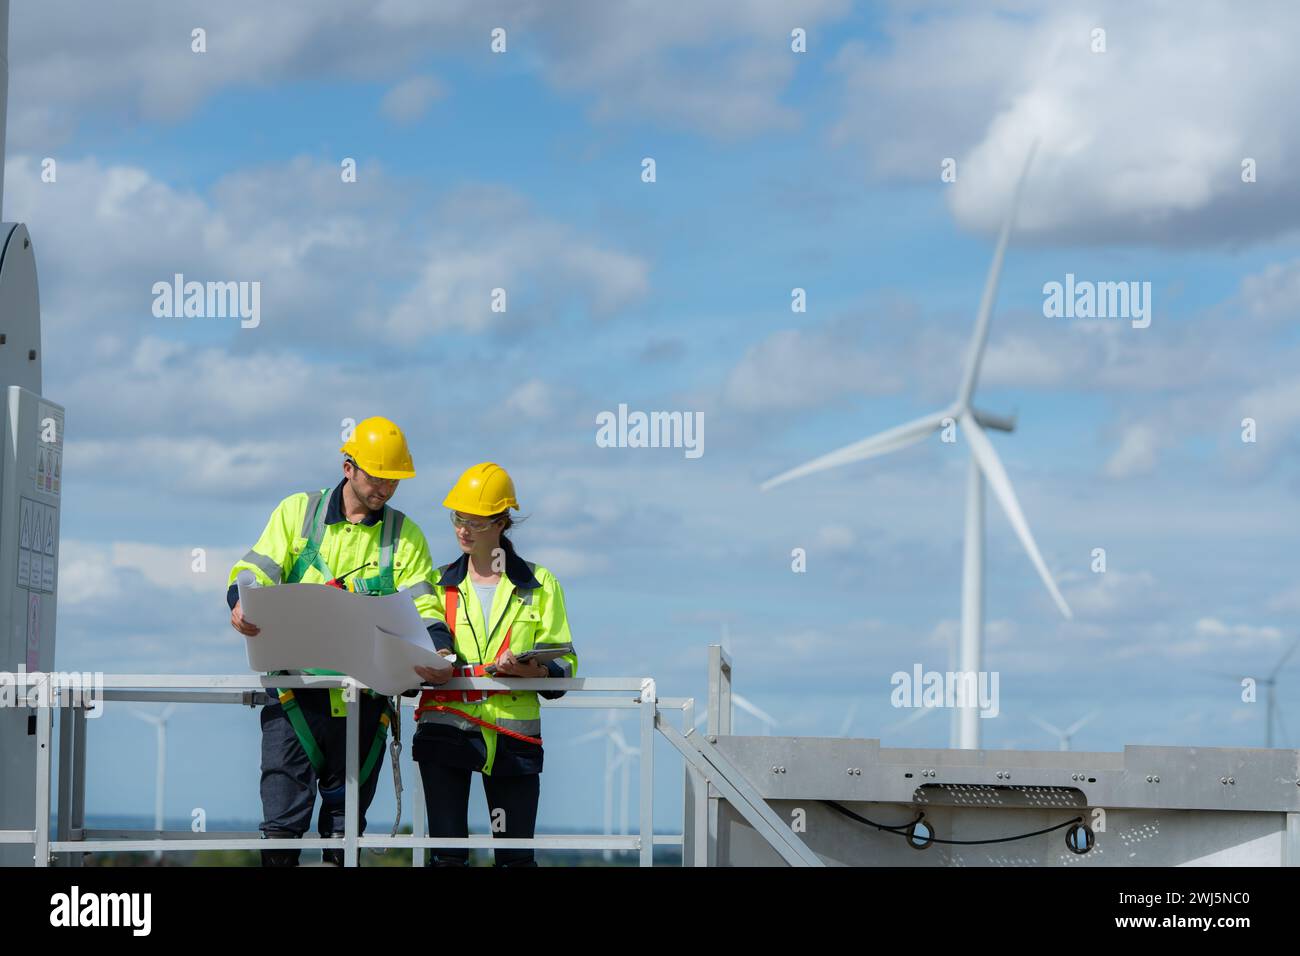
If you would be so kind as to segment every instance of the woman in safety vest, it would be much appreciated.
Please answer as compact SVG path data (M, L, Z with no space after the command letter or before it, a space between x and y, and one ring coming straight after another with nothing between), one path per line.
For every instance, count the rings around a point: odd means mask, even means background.
M505 532L513 526L510 509L519 510L511 477L496 463L479 463L463 473L445 499L461 553L457 560L432 571L434 599L452 634L441 638L440 652L455 659L455 676L540 677L568 678L576 675L577 659L572 646L562 589L549 570L519 557ZM411 748L422 777L430 836L467 837L470 781L474 771L481 772L494 836L530 839L534 834L543 759L538 691L425 691L417 710L418 728ZM496 865L536 866L532 849L495 850ZM467 865L468 849L434 848L432 865ZM416 671L427 684L445 683L451 675L420 666ZM543 698L559 698L564 691L543 692Z

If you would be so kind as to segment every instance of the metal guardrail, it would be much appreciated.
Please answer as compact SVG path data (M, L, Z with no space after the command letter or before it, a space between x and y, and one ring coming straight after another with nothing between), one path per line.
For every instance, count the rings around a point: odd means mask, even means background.
M439 686L449 690L556 690L609 696L542 701L543 708L636 709L639 717L639 769L638 832L634 835L549 835L517 840L484 835L455 838L427 836L421 778L416 774L412 836L368 836L358 833L359 708L349 708L346 718L345 821L343 837L277 839L277 848L343 848L345 866L357 866L360 848L411 849L413 866L422 866L425 848L515 848L638 851L640 866L653 866L653 850L658 844L682 847L682 865L707 866L715 863L718 799L725 799L791 865L821 865L821 861L769 806L756 788L714 745L719 735L731 734L731 659L719 645L709 645L708 738L695 733L694 698L659 698L654 678L456 678ZM34 711L37 752L34 830L0 830L0 843L31 843L37 866L48 866L62 856L79 866L80 854L96 851L185 852L228 849L266 849L261 834L245 832L208 833L90 829L85 827L86 704L60 706L59 674L29 674L30 691L24 703ZM103 701L141 701L255 705L265 702L273 688L349 688L351 700L364 685L346 676L173 675L96 675L96 693ZM657 732L684 760L683 832L655 836L653 826L655 760L653 747ZM53 712L60 710L58 799L54 839L50 833ZM684 724L680 733L665 721L664 710L681 710ZM397 698L402 706L416 707L414 698Z
M622 695L542 701L544 708L635 709L639 712L639 829L636 835L549 835L523 839L506 839L488 835L463 838L429 837L425 833L423 790L416 774L412 836L369 836L358 833L359 708L349 708L346 719L345 824L343 837L276 840L277 847L343 848L345 866L356 866L360 848L411 848L413 865L423 865L423 849L435 847L638 850L640 866L652 866L655 845L682 845L682 834L656 836L653 832L654 782L654 738L661 709L681 710L687 734L694 728L693 698L658 698L654 679L622 678L525 679L456 678L440 686L449 690L555 690ZM59 706L62 689L53 675L31 674L27 705L35 712L37 745L34 830L0 830L0 843L33 843L36 865L45 867L57 856L98 851L186 852L215 849L265 849L265 839L250 833L212 834L170 830L148 838L157 831L93 830L84 827L85 793L86 715L84 705ZM97 686L104 701L142 701L253 705L263 702L274 688L363 688L351 678L334 676L174 675L105 675ZM50 835L53 711L60 710L59 789L54 839ZM404 706L415 708L414 698L398 698Z

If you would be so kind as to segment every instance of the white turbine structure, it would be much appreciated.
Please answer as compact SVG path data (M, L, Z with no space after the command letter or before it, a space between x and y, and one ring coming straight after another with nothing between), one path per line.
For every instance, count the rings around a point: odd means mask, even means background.
M1031 147L1004 221L987 278L956 399L949 407L844 447L785 472L761 484L764 490L821 471L887 454L913 444L955 424L962 428L972 455L967 486L962 591L962 610L959 670L967 674L978 675L982 665L984 486L986 479L1056 606L1067 619L1073 617L1038 549L1005 470L983 428L1012 432L1015 420L983 412L972 405L1000 275L1022 188L1034 153ZM960 710L956 748L979 749L980 743L978 700L968 700Z
M1069 728L1062 730L1035 715L1030 715L1030 719L1050 734L1058 738L1060 751L1070 751L1070 742L1075 733L1089 722L1096 716L1095 712L1089 714L1075 722Z
M856 718L859 707L859 701L855 699L852 702L846 712L837 735L838 737L843 738L848 737Z
M1270 673L1269 677L1259 681L1267 687L1267 712L1266 747L1270 749L1274 746L1274 728L1275 724L1282 728L1284 739L1287 735L1285 727L1282 723L1281 711L1276 702L1276 686L1279 673L1300 644L1300 638L1296 639L1291 645Z
M1273 749L1274 743L1274 727L1281 728L1283 744L1289 735L1283 721L1280 707L1277 703L1275 692L1279 674L1284 666L1300 645L1300 637L1296 637L1267 677L1256 680L1256 685L1263 685L1266 690L1266 731L1265 748ZM1234 675L1217 672L1204 672L1220 677L1225 677L1235 681L1241 681L1244 675Z
M772 729L776 727L778 722L774 718L758 707L742 695L732 692L731 699L733 706L738 708L759 720L763 727L763 736L770 735ZM707 719L707 713L702 713L696 718L695 725L697 729L702 726Z
M628 835L629 816L630 772L632 759L640 754L640 750L629 745L616 724L615 714L610 710L604 726L574 739L571 743L575 745L603 737L606 741L606 764L604 776L604 835L613 835L613 784L615 771L620 771L620 835ZM601 852L606 861L612 860L612 851L608 849Z
M934 706L923 706L916 709L904 719L882 728L881 735L889 734L903 729L927 717L932 713L940 708Z
M160 833L164 828L165 762L166 756L166 723L175 710L175 703L169 703L158 716L134 709L130 711L134 716L155 726L157 734L156 776L155 791L155 830ZM157 861L162 859L162 851L155 851L154 858Z

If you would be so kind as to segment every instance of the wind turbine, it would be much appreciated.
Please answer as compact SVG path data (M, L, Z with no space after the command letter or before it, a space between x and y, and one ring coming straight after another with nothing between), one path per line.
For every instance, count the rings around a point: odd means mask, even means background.
M859 701L854 698L846 712L837 736L841 738L847 737L856 717L859 707Z
M1276 689L1277 677L1282 668L1295 651L1300 642L1298 637L1270 673L1269 677L1260 682L1267 687L1267 715L1266 747L1272 749L1274 741L1273 732L1274 724L1282 725L1281 712L1276 702ZM1285 726L1281 727L1285 735Z
M604 831L607 836L613 834L613 783L615 770L620 771L620 800L621 804L620 835L627 835L629 822L629 803L631 759L639 755L640 750L629 745L617 726L614 711L609 711L605 725L570 741L574 745L603 737L606 741L606 764L604 778ZM612 851L606 848L602 853L606 861L612 860ZM619 754L614 755L615 748Z
M1030 719L1050 734L1058 738L1060 751L1070 751L1070 742L1075 733L1095 717L1095 712L1087 715L1079 720L1063 731L1035 715L1030 715Z
M1274 742L1274 728L1275 724L1281 728L1284 736L1289 736L1283 723L1280 707L1276 703L1276 686L1279 673L1300 644L1300 637L1297 637L1272 670L1267 678L1258 679L1255 684L1264 686L1266 690L1266 748L1272 749ZM1208 671L1216 676L1228 677L1235 681L1240 681L1244 675L1231 675Z
M1011 432L1016 422L975 408L972 403L1005 253L1023 186L1037 145L1029 150L1002 227L981 299L956 398L948 407L839 449L776 476L761 484L763 491L804 476L889 453L911 445L955 424L960 425L972 454L966 493L965 539L963 564L960 671L978 675L982 662L984 519L984 486L986 479L1046 588L1062 614L1068 619L1073 616L1038 550L1008 476L983 428ZM977 701L970 700L960 710L957 747L976 750L981 744Z
M130 711L134 716L155 726L157 734L156 774L155 791L155 829L160 835L164 828L165 759L166 755L166 723L175 710L176 703L169 703L160 714L155 715L134 709ZM163 853L159 850L154 853L154 861L161 861Z
M731 699L733 706L738 708L756 718L762 723L764 736L770 735L771 730L776 727L778 722L774 718L758 707L742 695L732 692ZM707 713L703 712L697 716L695 723L697 729L702 726L707 719Z

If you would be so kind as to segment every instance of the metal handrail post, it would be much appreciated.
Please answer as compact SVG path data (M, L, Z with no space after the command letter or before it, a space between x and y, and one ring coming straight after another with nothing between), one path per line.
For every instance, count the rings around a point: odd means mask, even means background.
M709 782L689 761L683 761L689 798L684 807L684 817L689 813L692 825L688 828L683 821L683 834L689 831L692 835L690 850L692 858L687 862L687 847L683 842L682 866L707 867L709 863L710 832L709 827ZM684 708L683 736L688 737L695 732L693 699L689 706Z
M412 817L412 836L417 838L428 837L428 832L425 800L422 777L418 762L413 761L415 768L413 790ZM412 866L422 867L426 865L427 851L422 848L412 848Z
M85 805L87 734L87 715L85 707L79 707L74 710L72 745L75 749L73 764L74 772L72 791L72 804L70 816L71 826L76 839L82 839L80 835L85 828ZM83 857L78 854L73 865L79 867L83 865ZM102 708L104 703L100 701L97 705Z
M358 785L359 765L359 731L360 693L355 683L349 682L344 696L347 703L346 728L344 867L354 867L358 865L358 819L359 789Z
M412 791L412 838L428 837L427 826L426 807L422 776L419 763L414 760L414 741L420 725L413 715L409 741L403 749L412 755L412 764L414 769ZM412 867L425 867L428 854L424 848L412 847ZM399 695L396 699L399 713L405 699ZM418 697L412 701L412 712L418 711Z
M35 866L47 868L50 864L50 835L49 828L51 799L52 704L49 674L40 674L34 692L37 723L37 762L36 777L34 847Z
M731 697L732 675L732 663L730 655L718 644L710 644L709 649L709 687L707 732L710 736L730 735L732 726L732 704Z
M77 708L69 707L61 709L59 716L58 790L57 805L56 839L60 841L71 840L71 818L75 751L71 741L74 736L74 718ZM62 861L56 859L55 866L62 865Z
M640 866L653 866L654 828L653 824L654 760L653 751L657 710L657 694L655 680L647 677L642 683L640 698L640 737L639 770L640 793L639 806L641 847L640 852Z
M709 648L708 690L709 694L708 716L706 725L708 737L715 739L720 735L730 735L732 730L732 704L731 700L732 668L731 657L720 644L711 644ZM711 782L704 785L704 866L716 865L716 842L718 829L719 801Z

